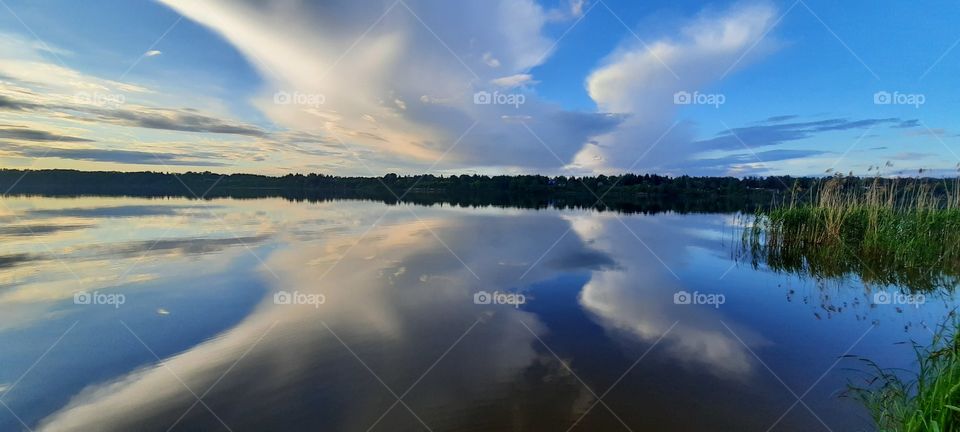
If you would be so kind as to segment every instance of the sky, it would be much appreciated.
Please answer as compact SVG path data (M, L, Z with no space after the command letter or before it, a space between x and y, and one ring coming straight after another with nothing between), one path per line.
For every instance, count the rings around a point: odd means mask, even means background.
M4 168L286 174L383 175L387 173L585 175L630 172L675 175L825 175L833 173L954 176L960 164L960 130L950 122L959 114L960 90L954 83L960 69L960 10L955 3L935 0L918 5L892 0L689 1L685 0L366 0L362 1L142 0L43 1L0 0L0 167Z

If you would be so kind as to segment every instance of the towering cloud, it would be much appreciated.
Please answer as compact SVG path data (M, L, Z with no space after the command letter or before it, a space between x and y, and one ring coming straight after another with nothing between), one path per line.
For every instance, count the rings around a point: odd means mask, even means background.
M677 112L674 96L677 92L704 93L729 74L772 49L776 42L766 37L775 21L775 9L767 4L737 5L721 13L704 14L683 26L677 38L667 38L646 44L633 40L610 56L608 62L591 73L585 82L590 95L602 111L629 114L629 118L615 131L601 137L578 155L577 162L595 168L607 167L627 168L643 155L638 167L668 169L683 165L692 154L714 149L696 144L690 124L675 124Z
M443 156L446 167L557 167L569 161L591 136L611 130L620 118L602 114L570 112L539 99L530 86L536 82L528 71L548 59L555 42L543 34L543 26L556 15L532 0L408 1L294 3L269 3L250 0L197 2L186 0L162 0L178 12L213 29L237 47L261 73L266 82L262 96L253 102L275 123L289 129L324 134L340 140L363 155L364 163L387 169L393 166L428 166Z

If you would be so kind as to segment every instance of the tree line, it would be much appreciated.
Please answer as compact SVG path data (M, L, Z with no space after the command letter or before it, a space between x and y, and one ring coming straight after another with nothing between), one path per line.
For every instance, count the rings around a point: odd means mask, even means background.
M247 174L219 174L211 172L189 172L180 174L156 172L115 172L101 171L0 169L0 190L7 195L93 195L172 196L195 198L233 197L246 198L277 196L293 199L370 199L391 203L397 202L506 205L530 207L561 206L625 209L642 207L657 203L687 209L705 205L708 211L722 211L729 208L747 209L813 190L825 177L766 176L756 177L667 176L655 174L635 174L583 176L507 175L400 175L391 173L381 177L355 177L320 174L290 174L282 176ZM865 187L874 181L887 182L893 179L848 177L846 181L853 187ZM956 183L934 178L913 180L930 184L934 190L953 188Z

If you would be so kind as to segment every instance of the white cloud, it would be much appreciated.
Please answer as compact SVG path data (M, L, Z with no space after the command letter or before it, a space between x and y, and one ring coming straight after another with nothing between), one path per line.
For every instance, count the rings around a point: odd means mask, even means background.
M0 64L0 89L13 89L16 83L26 83L45 90L47 95L52 95L59 98L71 97L78 92L94 92L151 93L149 89L136 85L107 79L103 79L82 73L63 65L50 63L41 53L63 53L61 49L30 42L22 37L7 33L0 33L0 52L3 60Z
M598 138L596 145L589 145L577 156L577 163L594 168L626 168L649 150L638 168L662 168L681 164L697 153L706 150L693 145L694 132L690 124L682 123L670 130L676 121L677 107L674 103L674 94L679 91L704 92L725 76L728 69L736 70L768 52L775 46L776 42L766 35L775 18L775 9L767 4L740 4L720 14L702 15L680 29L680 37L675 39L665 38L645 45L637 43L613 53L605 65L593 71L586 80L588 93L602 111L630 114L630 118L614 132Z
M491 67L496 68L501 66L500 61L494 57L493 56L490 52L486 52L488 53L484 53L482 59L484 63Z
M146 52L145 51L144 56L149 57L153 57L158 56L162 54L162 52L158 50L150 50Z
M516 74L513 75L497 78L491 81L491 84L503 88L514 88L538 83L533 80L533 76L529 74Z
M585 0L570 0L570 12L572 16L578 18L582 16L584 12L583 8L585 4Z
M584 8L587 4L586 0L567 0L566 8L560 7L549 11L547 15L549 20L553 22L561 22L573 20L583 17L585 12Z

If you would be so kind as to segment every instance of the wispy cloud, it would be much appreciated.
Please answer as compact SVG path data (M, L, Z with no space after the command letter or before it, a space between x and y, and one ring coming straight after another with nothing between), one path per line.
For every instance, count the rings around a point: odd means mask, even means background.
M41 142L91 142L92 140L78 137L63 135L48 131L31 129L18 127L14 128L0 128L0 138L4 138L28 141Z
M743 152L715 158L701 158L684 161L673 166L663 167L669 170L683 170L683 172L694 172L713 175L726 175L735 174L744 175L760 173L770 174L770 168L767 164L777 162L821 156L831 152L819 150L779 149L754 152Z
M194 158L189 155L183 155L126 150L90 148L34 147L17 146L7 143L5 150L9 155L13 155L32 158L56 158L139 165L184 166L225 166L226 164L220 161Z
M734 128L722 131L712 138L696 141L696 145L705 150L735 150L742 149L744 145L753 148L759 148L781 144L792 141L804 140L815 136L820 133L863 129L881 126L897 127L905 122L901 119L893 118L852 120L841 118L834 118L821 120L802 122L779 123L775 120L756 125Z

